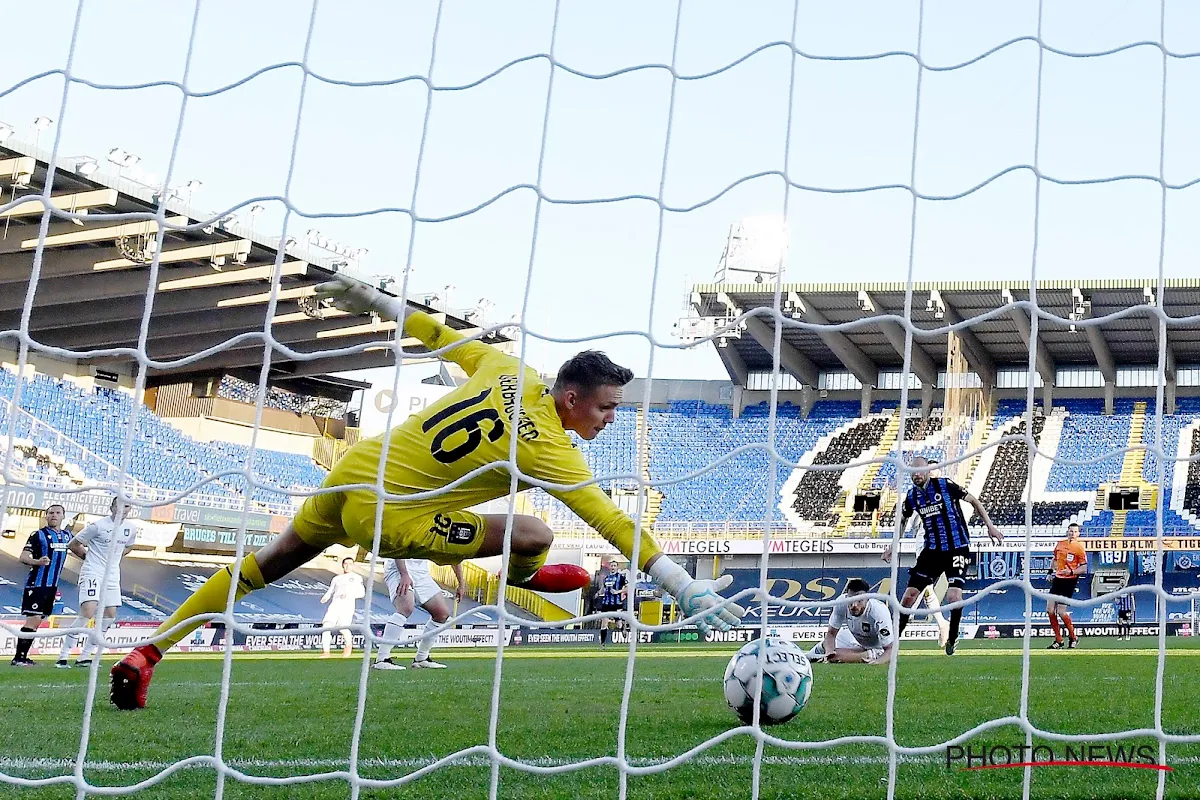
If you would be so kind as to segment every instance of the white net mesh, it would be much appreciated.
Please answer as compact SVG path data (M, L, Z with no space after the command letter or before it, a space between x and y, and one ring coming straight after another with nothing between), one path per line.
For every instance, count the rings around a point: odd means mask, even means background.
M270 325L261 332L239 336L173 361L156 361L148 356L148 339L165 231L182 229L199 230L219 223L227 214L260 202L279 202L286 208L278 234L280 245L272 273L268 319L272 319L281 289L280 280L288 236L295 236L299 218L334 216L368 219L391 212L404 218L406 235L398 296L409 299L409 278L417 250L418 233L467 215L486 213L488 208L510 195L533 196L532 231L523 273L512 274L513 297L520 299L518 315L520 362L524 368L535 338L542 343L567 343L603 338L574 333L557 337L535 330L538 311L533 301L539 265L539 227L548 208L558 205L581 205L591 208L633 200L651 203L656 209L648 318L644 327L630 332L651 342L642 412L649 413L656 358L660 350L680 347L656 338L662 315L656 315L665 230L670 226L669 214L701 213L728 193L756 179L770 181L780 190L772 202L785 218L794 213L797 193L824 197L845 193L866 195L899 191L907 196L912 212L905 240L907 247L906 293L903 316L887 318L903 326L905 333L904 375L911 373L913 340L966 330L985 317L1018 309L1028 316L1031 333L1027 375L1038 372L1038 325L1045 321L1064 326L1071 324L1084 328L1110 324L1135 314L1154 314L1159 321L1155 442L1144 448L1157 456L1159 486L1163 486L1166 462L1174 457L1163 450L1162 435L1168 327L1194 323L1195 319L1168 319L1163 309L1166 286L1164 272L1169 193L1190 187L1200 179L1168 182L1165 169L1168 108L1167 67L1198 54L1173 51L1166 46L1167 2L1160 5L1157 36L1092 51L1072 52L1043 38L1043 8L1038 3L1035 32L1012 35L969 56L936 64L927 63L922 53L928 17L946 9L939 4L916 3L906 10L915 26L915 47L835 54L807 50L800 45L807 15L815 12L809 4L796 2L776 10L791 23L782 36L770 36L714 67L688 73L679 66L690 5L677 1L666 25L671 31L670 58L662 63L649 62L605 72L582 69L559 55L560 22L566 8L560 2L544 9L548 47L527 53L469 80L438 80L441 24L447 7L439 2L433 14L427 63L416 73L394 77L373 76L367 80L337 78L324 74L314 65L312 48L319 22L336 25L315 2L302 25L304 49L297 58L284 58L201 91L191 81L198 47L204 44L202 30L209 4L195 4L180 75L148 82L96 79L75 68L75 60L93 5L80 2L72 19L60 21L71 28L70 37L56 37L65 44L63 63L5 87L2 97L10 95L46 76L61 76L63 84L56 131L49 150L39 149L39 142L9 141L10 148L21 148L51 165L41 195L6 199L0 210L11 211L23 203L35 202L45 206L18 330L6 332L7 342L19 341L18 371L24 373L31 351L65 359L80 358L84 353L40 343L29 331L41 272L51 255L44 245L52 223L96 218L96 212L86 218L78 209L58 207L52 202L54 171L66 163L60 150L60 135L69 128L84 124L68 101L85 88L109 95L153 84L180 97L179 114L163 184L172 186L176 178L176 161L190 107L200 97L209 98L231 93L257 75L286 69L299 71L298 90L291 90L296 102L287 119L292 119L282 194L252 197L229 207L225 212L182 225L173 218L169 198L160 198L155 213L110 213L111 222L154 220L156 233L149 266L149 286L136 347L89 351L88 357L128 357L137 361L136 392L144 390L149 368L182 367L234 347L260 343L263 350L252 439L244 469L237 475L247 486L236 552L238 567L245 550L246 519L249 512L251 487L277 491L279 487L259 481L254 468L272 352L303 362L318 355L294 350L278 339ZM85 766L99 771L121 768L121 764L87 763L94 712L104 679L97 659L90 671L78 754L69 777L26 778L13 774L0 774L6 785L26 787L70 783L80 798L89 793L116 794L149 791L179 770L201 765L216 770L218 798L231 780L258 785L281 785L344 780L355 798L364 789L387 788L409 783L454 762L491 764L490 797L499 795L501 766L533 773L558 773L599 766L618 769L620 797L626 797L629 777L668 770L698 757L731 737L750 736L756 741L750 794L758 798L766 745L791 751L818 751L855 743L885 746L888 752L887 797L895 796L898 764L901 758L917 759L943 753L948 745L961 744L986 731L1016 725L1024 731L1027 745L1036 738L1053 741L1091 741L1146 736L1159 741L1159 763L1165 763L1168 743L1196 743L1200 737L1193 734L1168 734L1163 727L1163 682L1166 659L1166 600L1171 596L1162 589L1162 505L1165 497L1159 492L1157 521L1158 552L1154 591L1140 590L1142 596L1157 598L1159 627L1158 654L1154 701L1154 726L1108 734L1068 735L1038 728L1030 721L1029 706L1031 627L1026 624L1023 641L1020 704L1015 713L965 730L949 741L903 746L897 743L895 710L898 666L894 660L889 668L885 730L879 735L844 737L830 740L796 741L772 735L757 724L732 729L673 757L648 762L631 758L626 748L631 697L638 651L636 636L631 637L620 709L620 724L614 754L575 761L549 759L539 762L510 758L500 750L497 731L503 710L501 680L505 670L504 637L500 637L495 660L487 741L429 762L391 765L397 773L388 779L366 778L361 773L360 745L367 698L369 660L364 656L357 689L357 704L348 768L282 778L254 774L254 765L225 758L226 723L233 658L232 637L227 639L221 675L221 690L213 753L169 763L146 762L156 772L144 781L122 786L96 787L85 778ZM1042 232L1042 197L1044 185L1092 185L1120 181L1146 181L1158 188L1160 229L1158 238L1156 306L1147 310L1130 308L1111 315L1088 320L1064 319L1042 309L1037 301L1039 243ZM1023 173L1033 177L1032 251L1029 255L1030 299L1010 303L985 315L952 322L935 330L923 329L911 322L923 216L934 202L962 202L1009 173ZM302 123L310 95L330 89L345 90L401 86L424 91L424 114L415 140L416 167L406 178L412 189L392 206L325 214L304 208L293 195L293 178L302 141ZM1082 62L1112 58L1121 53L1151 50L1161 54L1161 94L1156 103L1159 114L1157 171L1146 174L1131 172L1108 176L1058 177L1043 173L1041 166L1041 130L1043 118L1043 69L1048 56ZM866 180L855 186L809 185L796 176L794 147L798 117L798 64L823 64L828 69L847 69L881 58L914 67L915 87L907 174L902 180ZM1032 163L1007 163L962 191L931 193L918 186L925 135L922 117L923 88L930 72L953 73L979 67L1026 46L1036 47L1036 111L1034 121ZM605 84L639 72L651 72L670 81L665 103L657 111L665 113L656 185L652 191L592 195L581 198L555 195L547 188L549 137L556 109L555 83L569 76ZM537 136L536 174L512 181L478 202L449 210L438 207L437 213L419 211L425 197L422 168L428 166L427 151L435 98L469 92L479 85L504 79L505 74L530 61L546 66L544 93L535 99L542 109ZM733 73L761 53L784 54L787 91L778 118L785 136L781 163L729 179L714 168L704 181L688 181L688 189L707 188L685 202L669 199L671 165L677 156L682 164L696 159L696 153L676 154L671 145L679 135L677 101L683 85L719 80ZM774 322L773 363L768 434L762 446L772 455L768 488L768 510L779 486L778 470L798 467L779 453L776 440L776 411L780 386L780 357L783 329L790 326L806 330L842 329L846 326L799 322L783 312L783 269L776 271L773 305L736 319L724 332L735 329L747 315ZM1013 588L1025 592L1027 612L1032 612L1034 600L1044 601L1049 595L1034 588L1030 574L1032 538L1027 540L1022 578L995 583L994 590ZM119 479L128 473L134 445L134 417L115 474L105 476L104 485L123 484L135 502L146 502L140 487ZM899 493L907 468L902 459L910 383L901 381L899 441L892 457L897 463L895 487ZM1027 380L1025 432L1007 437L1025 441L1029 452L1031 482L1038 451L1033 432L1034 380ZM3 479L12 487L24 484L13 458L17 413L9 414L8 444ZM546 488L545 483L520 473L516 466L516 437L512 437L509 460L499 466L511 473L511 495L515 496L519 480ZM767 586L769 544L774 524L770 510L763 524L763 555L760 564L759 587ZM597 480L621 479L635 481L645 490L647 450L640 447L637 475L598 475ZM233 614L233 588L225 614L214 616L229 630L249 630ZM759 603L764 635L768 630L768 595L761 589L741 598ZM182 491L170 492L155 498L154 505L165 505L204 488L202 483ZM388 441L385 437L381 462L374 490L381 499L398 499L385 493L382 460L387 458ZM645 626L634 617L631 600L625 616L633 631L664 630L671 626ZM788 608L810 608L830 605L770 598L772 603ZM372 567L378 554L383 504L376 515ZM348 357L365 352L373 345L362 344L333 351ZM510 544L506 537L500 592L504 595ZM1025 527L1033 529L1033 498L1027 493ZM354 626L373 639L369 603L365 622ZM503 620L518 621L502 606L489 609ZM289 7L287 24L294 28L303 17ZM1166 773L1160 771L1156 797L1164 797ZM402 336L385 345L394 349L399 366ZM1026 770L1022 796L1030 797L1030 769ZM892 558L892 587L897 583L899 558ZM18 381L11 407L18 408L22 389ZM953 461L970 459L976 452L956 452ZM393 392L399 388L401 366L393 372ZM896 613L900 613L896 596L886 596ZM519 399L512 418L514 431L520 411ZM509 504L509 531L515 511L515 502ZM810 469L843 469L842 464ZM371 110L364 105L354 109L365 114ZM389 426L394 419L395 407L388 414ZM897 553L900 536L892 539ZM15 627L4 625L6 632L15 633ZM631 560L638 563L637 546ZM816 756L806 763L820 763ZM367 588L370 595L373 570ZM517 374L524 380L523 368Z

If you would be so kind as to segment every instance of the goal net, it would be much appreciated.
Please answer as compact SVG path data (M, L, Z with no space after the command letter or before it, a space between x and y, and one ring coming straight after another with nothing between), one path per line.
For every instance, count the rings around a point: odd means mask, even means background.
M1196 772L1169 774L1174 749L1200 745L1195 718L1173 710L1166 693L1168 609L1184 604L1195 632L1196 597L1164 590L1168 472L1188 471L1191 454L1164 440L1176 387L1198 379L1171 347L1179 321L1168 314L1170 235L1190 217L1169 205L1198 181L1187 152L1171 165L1169 140L1189 140L1188 97L1168 91L1197 55L1200 25L1184 4L1030 4L1017 14L1002 2L981 10L934 2L706 4L376 4L122 6L80 1L73 7L29 2L0 11L10 32L0 123L0 349L14 376L3 387L3 521L17 519L23 490L42 492L52 471L60 496L120 491L143 519L162 520L221 481L241 488L226 517L237 576L267 502L280 516L314 493L262 468L273 443L270 382L391 365L371 380L393 392L424 377L426 354L388 320L366 315L325 334L346 312L311 302L318 277L348 274L513 351L522 365L549 376L571 351L603 347L636 368L638 410L617 418L628 449L586 445L598 483L626 493L625 510L667 538L678 531L653 520L674 485L714 475L713 498L734 466L754 471L766 513L747 526L760 555L756 581L731 598L754 609L736 635L768 636L777 616L826 613L835 599L772 595L777 539L808 555L815 540L778 520L786 474L851 473L869 489L868 463L889 462L897 495L907 489L910 395L942 371L945 474L964 481L975 455L1023 444L1023 520L1005 528L1020 568L988 590L1023 593L1027 612L1009 663L968 691L986 697L1012 687L1006 706L943 736L902 730L907 638L880 683L842 695L856 704L875 691L879 716L838 711L863 725L836 738L812 729L700 722L699 703L722 707L719 676L673 678L689 651L647 675L643 639L695 631L681 620L648 625L636 615L636 550L622 619L629 634L619 693L587 696L593 654L562 670L509 653L512 631L585 631L603 614L531 621L504 599L518 489L544 485L518 470L518 436L500 469L511 475L498 597L476 607L491 620L486 678L382 684L369 668L384 619L372 602L349 628L366 643L360 666L281 687L287 659L235 659L235 638L260 632L229 596L206 685L161 675L151 698L215 691L215 717L120 716L106 704L107 666L97 658L69 701L83 707L72 752L46 758L16 747L0 755L1 794L65 791L64 796L386 796L453 772L446 796L602 796L753 797L835 794L844 779L862 796L930 797L904 770L939 767L951 750L1006 735L1015 745L1152 742L1151 782L1117 785L1118 796L1193 796ZM1104 456L1125 458L1119 478L1154 485L1155 583L1132 590L1156 621L1153 680L1117 729L1082 727L1034 709L1035 618L1050 595L1033 567L1039 473L1038 380L1051 384L1086 361L1104 375L1092 394L1140 386L1153 395L1142 439L1118 441ZM138 432L147 390L164 375L229 363L253 382L249 443L231 456L238 465L183 486L155 480ZM813 399L836 380L868 389L898 351L895 446L829 463L799 458L820 439L780 435L782 392ZM785 262L746 279L773 291L769 305L738 309L722 284L711 292L725 306L689 328L702 336L682 344L668 337L676 290L690 274L707 274L733 219L780 218L792 233ZM709 375L717 346L736 388L767 403L762 425L697 470L684 469L697 442L657 438L655 413L673 402L665 379ZM112 459L42 426L37 372L53 361L103 381L106 368L128 367L135 401L111 401L124 417L102 434L122 441ZM871 293L899 283L903 312L824 316L802 297L818 283L860 284L859 308L874 308ZM994 306L917 319L932 283L960 281L994 291ZM1114 307L1038 298L1092 278L1149 277ZM1020 319L1022 363L972 362L966 337L992 346L996 319ZM5 717L6 727L36 736L64 703L66 684L39 677L19 690L39 693L40 718ZM1019 401L1024 429L986 431L992 390ZM894 536L889 581L874 588L899 618L903 550ZM268 311L262 329L244 330L237 281ZM1004 790L1014 797L1052 796L1028 766ZM812 704L839 683L864 680L848 667L818 672ZM402 757L367 723L404 716ZM57 322L85 306L103 306L84 339ZM476 726L423 728L434 707L469 716ZM613 725L581 735L571 721L608 707ZM365 578L368 599L379 581L381 511ZM209 318L180 298L183 289L230 316ZM1153 350L1141 384L1121 359ZM113 289L84 297L81 265ZM846 336L871 325L879 341L851 350ZM187 409L216 402L198 377ZM316 737L304 716L339 729L335 739ZM524 421L518 389L507 423L515 433ZM388 404L385 430L415 410ZM1072 359L1054 365L1042 350L1050 340ZM1194 265L1195 242L1180 234L1182 260ZM708 538L702 547L742 546L733 536ZM16 637L24 619L14 612L0 629ZM382 467L370 491L389 500ZM1009 280L1029 285L1027 296L1006 295ZM770 358L746 362L753 338ZM180 445L163 437L149 460ZM260 720L230 734L236 715ZM796 348L808 336L819 363ZM1177 15L1184 44L1168 40ZM1098 459L1056 460L1079 469ZM697 657L728 658L716 645ZM444 630L472 623L457 613Z

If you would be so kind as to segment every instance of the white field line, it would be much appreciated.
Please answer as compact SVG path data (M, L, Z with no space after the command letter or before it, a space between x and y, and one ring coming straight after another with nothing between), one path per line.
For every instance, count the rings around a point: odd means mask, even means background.
M886 765L889 759L884 755L809 755L763 756L762 763L766 765L795 766L855 766ZM253 769L276 770L348 770L348 759L231 759L224 763L240 770ZM48 758L0 757L0 770L7 772L52 771L70 771L75 763L71 759ZM134 770L160 771L176 764L172 761L88 761L84 771L115 772ZM367 758L359 761L359 768L418 769L434 764L439 758L432 757L392 759ZM750 756L699 755L689 760L687 764L705 767L730 766L749 766L754 759ZM568 766L582 760L547 757L521 760L523 764L540 767ZM478 756L469 756L444 765L448 767L491 767L490 759ZM899 762L914 764L943 764L945 756L901 756ZM1200 764L1200 756L1169 758L1171 766ZM663 762L667 759L633 758L628 762L635 766L648 766ZM198 765L192 768L208 769L211 765Z

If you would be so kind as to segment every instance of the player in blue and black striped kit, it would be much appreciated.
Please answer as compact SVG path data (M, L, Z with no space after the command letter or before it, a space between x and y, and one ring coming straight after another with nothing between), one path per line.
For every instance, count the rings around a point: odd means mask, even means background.
M943 573L947 576L948 587L944 601L948 605L961 601L967 566L970 562L970 543L967 519L960 505L961 500L971 505L985 523L989 536L997 543L1003 542L1003 536L993 523L980 501L952 480L941 477L931 477L928 471L929 463L924 457L913 457L911 466L928 468L912 474L912 485L903 502L901 529L915 512L924 526L924 546L909 574L908 584L900 604L911 608L926 588L935 583ZM945 649L946 655L954 655L962 613L962 608L956 608L950 613L949 634ZM899 633L903 632L911 618L910 614L902 614L899 619ZM882 555L886 563L890 561L891 549Z
M21 563L31 567L22 597L22 613L27 616L21 632L30 634L36 631L44 618L52 613L57 595L57 587L62 568L66 560L73 534L60 528L66 512L63 506L55 504L45 510L46 526L31 534L20 555ZM34 662L27 656L34 640L22 637L18 639L15 654L11 664L15 666L34 666Z
M1136 601L1133 594L1126 594L1118 597L1115 602L1117 613L1118 638L1127 641L1131 640L1131 630L1136 610Z
M619 612L625 610L625 602L628 590L627 585L627 578L625 572L619 569L611 559L602 560L602 569L599 579L599 586L595 596L595 605L597 610L601 612ZM602 648L607 645L610 624L620 622L609 618L601 619L600 639Z

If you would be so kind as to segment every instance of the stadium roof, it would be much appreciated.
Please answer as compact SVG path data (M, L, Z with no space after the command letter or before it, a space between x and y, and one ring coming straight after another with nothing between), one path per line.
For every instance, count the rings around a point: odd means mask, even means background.
M1096 367L1113 384L1117 366L1158 364L1158 321L1151 308L1158 300L1158 280L1116 279L1084 281L1040 281L1037 290L1037 303L1044 311L1069 320L1105 316L1128 307L1139 312L1098 326L1075 327L1039 318L1037 367L1044 381L1054 383L1057 368L1077 366ZM893 321L880 321L841 331L805 329L784 325L780 365L801 383L815 387L821 371L850 371L865 385L876 385L879 371L902 369L905 334L903 326ZM836 325L883 314L904 315L906 283L788 283L782 287L782 311L797 321ZM1011 301L1030 300L1029 281L915 283L912 301L912 322L920 329L931 330L995 311ZM1018 307L970 325L962 331L963 351L972 369L990 386L995 386L997 369L1027 366L1031 325L1029 313ZM697 284L690 299L703 324L693 327L696 336L708 335L723 321L758 308L774 306L774 285L770 284ZM771 370L775 323L771 317L747 318L743 332L717 348L733 381L745 384L748 373ZM912 370L925 384L936 384L937 372L946 368L947 334L913 337ZM1161 303L1169 317L1200 315L1200 279L1167 279ZM1167 328L1167 374L1172 380L1176 363L1200 364L1200 329L1183 325Z
M86 215L73 220L56 214L50 218L29 326L30 337L41 345L72 351L80 361L100 365L134 361L131 354L88 356L90 352L115 348L136 348L152 270L146 246L154 241L158 224L152 219L111 218L115 214L153 214L161 201L166 211L166 233L160 254L146 348L150 359L166 363L149 369L150 385L254 368L255 380L263 359L263 337L248 338L198 361L180 365L180 360L244 334L261 333L266 325L271 283L280 242L256 233L232 214L217 217L192 209L179 198L160 199L160 189L85 168L81 159L59 159L52 189L53 205L62 212ZM32 276L44 206L38 197L44 190L50 154L10 139L0 149L0 226L0 346L17 349L26 293ZM396 325L329 309L319 320L302 311L300 300L312 294L312 287L347 266L323 251L315 252L289 239L280 268L280 289L272 321L274 338L300 353L371 344L383 345L395 338ZM381 347L347 355L304 360L273 352L272 381L392 365L391 349ZM476 332L471 323L413 302L412 307L438 314L450 327ZM414 338L403 341L404 354L419 357L425 350Z

